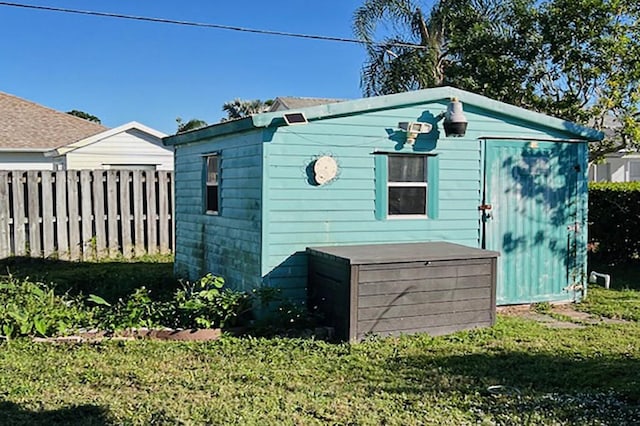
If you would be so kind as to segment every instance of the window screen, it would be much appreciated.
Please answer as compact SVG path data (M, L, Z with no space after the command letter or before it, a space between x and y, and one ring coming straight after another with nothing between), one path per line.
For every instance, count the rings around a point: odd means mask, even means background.
M206 183L205 204L207 213L219 213L219 155L211 155L206 157L205 156L206 178Z
M388 213L390 216L397 215L427 215L427 156L423 155L388 155Z

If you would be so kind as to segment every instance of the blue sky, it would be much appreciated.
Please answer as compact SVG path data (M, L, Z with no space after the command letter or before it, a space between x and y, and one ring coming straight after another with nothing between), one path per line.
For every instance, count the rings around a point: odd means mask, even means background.
M61 111L79 109L98 116L107 127L114 127L134 120L167 133L175 133L177 116L185 119L198 118L214 124L223 116L222 103L235 99L267 99L279 96L301 96L343 98L360 98L359 73L365 57L364 47L355 44L296 39L212 29L67 14L0 6L0 90ZM256 0L234 1L202 0L138 0L134 1L82 0L14 0L18 3L136 15L300 33L317 34L351 38L351 17L362 0Z

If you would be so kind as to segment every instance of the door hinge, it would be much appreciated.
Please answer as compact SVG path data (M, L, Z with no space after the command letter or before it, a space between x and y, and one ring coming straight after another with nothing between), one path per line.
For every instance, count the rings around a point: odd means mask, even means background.
M483 211L487 211L492 210L492 205L490 204L483 204L479 206L478 205L478 210Z

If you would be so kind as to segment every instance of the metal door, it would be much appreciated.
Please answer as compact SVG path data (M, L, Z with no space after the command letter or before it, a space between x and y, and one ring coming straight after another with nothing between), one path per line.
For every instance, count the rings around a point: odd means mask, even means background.
M576 258L580 229L583 221L578 194L579 179L583 175L578 160L578 144L569 143L510 140L486 140L485 145L485 186L483 220L483 240L485 248L501 252L498 264L497 305L547 301L572 300L575 296L575 289L568 284L577 270L581 269Z

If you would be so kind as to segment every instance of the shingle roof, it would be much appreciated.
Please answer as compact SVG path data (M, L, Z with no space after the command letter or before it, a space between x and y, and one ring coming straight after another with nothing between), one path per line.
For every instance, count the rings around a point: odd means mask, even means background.
M107 128L99 124L42 106L6 93L0 92L0 149L33 150L39 149L46 150L59 147L107 130Z
M285 110L303 108L313 106L335 103L344 101L344 99L320 98L296 97L277 97L268 112L281 111Z

